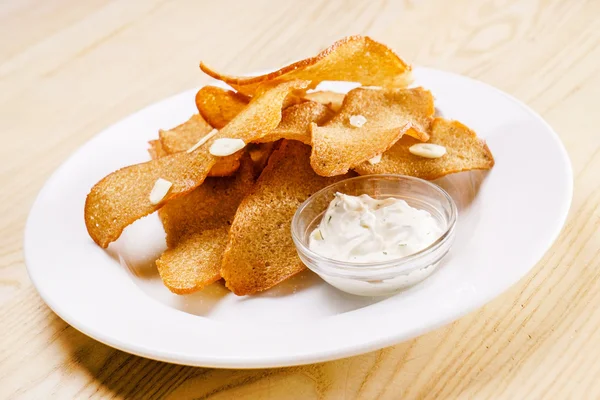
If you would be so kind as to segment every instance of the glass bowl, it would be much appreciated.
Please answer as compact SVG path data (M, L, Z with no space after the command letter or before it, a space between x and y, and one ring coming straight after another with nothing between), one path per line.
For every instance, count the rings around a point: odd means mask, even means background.
M310 269L330 284L341 290L352 294L366 296L376 296L391 295L416 284L426 278L435 271L441 259L448 253L454 240L457 215L457 207L449 194L437 185L421 179L400 175L384 174L386 175L368 175L347 179L331 185L315 193L299 207L293 218L291 227L292 237L301 260ZM309 235L317 227L336 192L355 196L366 194L374 198L381 199L392 197L404 200L412 207L428 211L438 222L443 231L440 237L428 247L409 256L372 263L356 263L332 259L318 254L309 249Z

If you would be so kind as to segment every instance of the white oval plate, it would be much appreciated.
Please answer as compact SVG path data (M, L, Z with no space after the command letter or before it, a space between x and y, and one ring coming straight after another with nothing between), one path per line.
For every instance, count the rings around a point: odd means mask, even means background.
M86 233L83 216L84 199L95 182L119 167L148 160L147 141L156 138L158 129L176 126L195 112L194 89L152 105L105 130L72 155L45 184L31 211L25 231L25 256L30 277L45 302L64 320L87 335L116 348L153 359L198 366L245 368L285 366L325 361L371 351L406 340L450 322L488 302L524 276L546 252L563 226L572 197L572 174L569 159L556 133L535 113L515 99L483 83L449 73L419 67L415 71L416 83L430 89L436 98L436 106L445 117L461 120L488 141L497 163L490 173L462 173L439 180L459 204L459 218L455 245L437 272L423 283L390 298L364 298L343 294L307 272L261 295L241 298L227 292L219 282L194 295L175 296L161 284L152 261L164 246L164 232L155 214L129 227L121 239L105 251L95 245ZM346 91L355 85L343 83L322 84L321 88Z

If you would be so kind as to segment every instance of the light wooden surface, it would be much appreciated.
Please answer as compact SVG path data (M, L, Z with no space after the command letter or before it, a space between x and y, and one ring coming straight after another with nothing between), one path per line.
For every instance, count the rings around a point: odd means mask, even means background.
M600 110L600 1L521 0L455 1L252 1L5 0L0 3L0 337L0 398L92 398L309 399L473 398L478 399L600 399ZM171 365L118 352L77 332L52 313L39 298L27 277L22 254L22 236L27 213L39 189L55 168L78 147L108 125L157 100L205 82L196 65L203 56L217 67L234 73L271 67L315 52L342 36L358 33L369 34L397 49L410 62L462 73L497 86L532 106L558 131L570 155L575 175L575 193L568 223L555 245L526 278L487 306L450 325L404 344L349 359L295 368L242 371L215 370Z

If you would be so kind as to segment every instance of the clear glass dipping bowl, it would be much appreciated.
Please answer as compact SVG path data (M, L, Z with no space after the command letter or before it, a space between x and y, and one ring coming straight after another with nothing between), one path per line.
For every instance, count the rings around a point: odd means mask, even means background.
M385 175L369 175L352 178L335 183L314 194L299 207L293 218L291 227L292 237L300 257L304 264L330 284L341 290L352 294L366 296L376 296L391 295L422 281L434 272L442 258L448 253L454 240L457 215L457 207L449 194L438 186L427 181L409 176L387 174ZM374 198L383 199L391 197L402 199L414 208L426 210L438 221L444 232L435 242L428 247L409 256L373 263L355 263L336 260L319 255L309 249L309 235L317 227L336 192L357 196L365 193Z

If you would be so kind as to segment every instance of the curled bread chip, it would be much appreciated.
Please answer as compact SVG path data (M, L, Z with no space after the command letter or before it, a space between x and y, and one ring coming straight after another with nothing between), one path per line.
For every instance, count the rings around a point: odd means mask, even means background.
M224 127L230 121L250 102L248 97L236 92L213 86L205 86L198 91L195 100L196 105L199 112L208 123L215 128L220 129Z
M310 128L312 123L321 125L332 118L334 114L327 106L313 101L305 101L305 102L291 106L283 110L282 115L282 119L278 127L265 136L260 139L259 142L272 142L281 139L297 140L307 144L311 144L311 139Z
M329 107L333 112L339 112L346 94L329 91L314 91L316 92L307 93L304 97L305 99L323 104Z
M404 137L382 155L381 161L375 165L364 163L354 169L360 174L375 174L388 173L408 175L430 180L439 178L451 173L478 169L483 170L492 168L494 164L494 159L489 149L483 140L479 139L473 131L458 121L448 120L441 118L436 118L433 123L429 143L445 146L447 153L439 158L426 158L413 154L409 151L410 147L421 142L411 137Z
M350 169L386 151L405 133L409 135L418 137L422 140L427 140L434 114L433 96L424 88L376 90L357 88L348 93L338 114L322 126L311 125L312 145L311 165L317 174L324 176L332 176L346 173Z
M157 210L166 202L190 192L202 183L219 158L210 154L208 150L213 141L222 138L240 138L247 143L257 140L266 135L280 123L282 104L292 91L305 89L310 82L304 81L290 81L273 86L252 100L236 117L205 144L192 152L180 152L144 163L126 167L110 174L104 178L93 187L87 197L84 211L87 230L94 241L103 248L120 236L124 228L136 220ZM173 183L168 195L158 204L151 204L148 197L155 182L160 177Z
M159 137L163 155L173 154L180 152L189 151L205 138L215 136L214 128L205 121L201 115L195 114L187 121L170 130L159 130ZM239 167L242 151L227 157L220 158L210 171L208 176L232 176Z
M238 208L230 232L229 241L223 257L221 272L228 288L238 295L253 294L270 288L305 268L298 256L292 240L290 228L291 220L298 206L312 194L326 186L348 176L325 178L315 174L309 163L310 147L296 141L283 141L279 148L272 155L267 166L259 178L252 192L242 202Z
M396 55L390 48L367 37L361 36L351 36L338 41L314 57L308 58L294 63L268 74L252 77L243 77L229 76L217 72L202 62L200 66L202 71L214 78L223 81L233 87L239 92L248 95L253 95L260 84L267 81L300 79L312 81L311 88L316 87L321 81L344 81L357 82L367 86L378 86L394 88L402 88L411 83L411 67Z
M166 233L167 249L156 262L159 273L165 285L174 293L185 294L199 290L219 279L222 256L228 241L228 233L238 205L250 190L254 182L253 163L247 154L242 160L242 164L236 176L225 178L207 178L203 184L189 193L166 204L159 212Z

